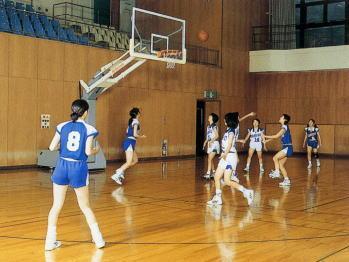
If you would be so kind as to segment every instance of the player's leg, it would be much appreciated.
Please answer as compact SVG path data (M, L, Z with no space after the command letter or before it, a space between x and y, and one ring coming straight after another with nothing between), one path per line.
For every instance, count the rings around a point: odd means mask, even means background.
M211 175L211 170L214 169L213 164L213 160L216 154L214 153L216 152L210 152L208 155L208 162L207 171L204 177L204 178L209 179Z
M318 148L317 147L313 149L315 160L316 158L316 163L317 167L320 167L320 161L319 157Z
M74 188L76 194L79 206L85 217L90 229L93 241L95 244L97 248L101 248L105 246L105 243L103 239L102 235L100 231L94 214L90 206L89 197L89 191L88 186L83 186L85 187Z
M290 180L288 176L288 174L285 167L285 164L287 160L287 157L283 157L285 158L280 159L279 163L280 165L280 170L284 178L283 182L280 182L279 185L282 186L290 186L291 184Z
M312 166L311 158L312 156L312 152L313 148L311 146L307 145L307 152L308 166L307 168L311 168Z
M46 238L45 245L45 250L49 251L54 249L60 246L61 244L60 242L56 240L56 227L59 214L63 206L68 186L66 185L60 185L53 183L53 204L50 210L48 217L48 225Z
M288 148L286 148L280 151L276 154L274 155L273 159L275 170L272 170L269 175L272 178L279 178L281 176L280 173L280 166L279 161L284 158L286 157Z
M122 185L124 178L124 174L127 169L132 166L132 164L134 161L134 151L132 145L129 145L125 152L126 157L126 161L120 168L116 170L115 174L111 177L117 184ZM137 154L136 156L136 160L138 161Z
M264 172L263 161L263 156L262 156L263 154L262 149L258 151L257 150L257 154L259 162L260 169L260 173L263 173Z
M215 184L215 194L211 200L206 203L209 205L221 205L222 203L222 198L221 181L222 177L223 177L225 165L225 160L223 159L221 159L216 171L214 178Z
M247 172L251 171L250 170L250 166L251 160L255 150L254 148L250 147L248 153L248 155L245 169L243 169Z

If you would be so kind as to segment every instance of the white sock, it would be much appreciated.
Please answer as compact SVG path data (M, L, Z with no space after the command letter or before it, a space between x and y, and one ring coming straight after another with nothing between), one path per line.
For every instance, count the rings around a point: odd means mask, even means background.
M238 185L238 190L243 193L247 190L241 185L239 187Z
M280 172L277 168L274 172L278 174L280 174Z
M52 242L56 241L56 226L48 226L47 231L46 240L52 241Z
M249 168L250 166L250 164L246 164L246 168Z
M309 164L311 164L311 161L308 161Z
M216 194L217 196L221 196L222 192L222 190L220 189L216 189Z
M263 164L260 164L260 167L263 167Z

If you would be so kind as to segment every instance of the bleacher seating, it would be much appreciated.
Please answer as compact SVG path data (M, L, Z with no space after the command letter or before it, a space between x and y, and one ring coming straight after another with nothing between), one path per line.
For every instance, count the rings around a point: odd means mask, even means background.
M0 0L0 31L35 37L74 43L84 45L88 45L121 50L128 50L129 41L128 34L117 32L115 28L93 24L87 24L78 19L64 20L63 26L58 19L53 19L42 13L35 11L32 5L8 0Z

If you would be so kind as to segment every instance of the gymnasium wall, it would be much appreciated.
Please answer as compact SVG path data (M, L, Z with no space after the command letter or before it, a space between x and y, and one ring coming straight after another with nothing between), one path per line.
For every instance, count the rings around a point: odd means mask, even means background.
M252 1L224 1L222 47L222 67L218 68L192 64L179 65L173 70L168 70L163 63L149 61L123 81L97 100L97 127L100 131L99 139L108 159L122 159L121 145L127 122L129 109L135 105L142 109L142 129L148 138L139 141L139 152L141 157L153 157L160 156L161 144L162 139L169 139L169 156L195 154L196 100L203 98L203 91L207 89L218 89L222 114L231 111L247 112L255 109L253 83L248 72L248 55L251 20L248 14ZM1 106L0 117L0 166L31 165L36 163L37 150L47 148L54 133L54 127L69 117L71 101L78 97L78 80L83 79L87 82L99 67L121 54L113 51L3 33L0 33L0 102ZM51 129L40 129L40 113L51 114ZM187 28L192 28L189 22Z
M304 127L310 118L314 118L320 125L324 146L321 150L325 153L343 155L349 155L349 141L348 137L349 127L349 116L347 112L349 111L349 70L337 70L327 71L324 70L320 71L304 72L272 73L256 74L255 76L257 97L257 111L259 116L264 123L277 123L281 113L287 113L291 115L291 130L294 135L295 152L303 152L302 146L304 135ZM274 132L278 125L267 125L267 132ZM272 148L276 149L276 143Z

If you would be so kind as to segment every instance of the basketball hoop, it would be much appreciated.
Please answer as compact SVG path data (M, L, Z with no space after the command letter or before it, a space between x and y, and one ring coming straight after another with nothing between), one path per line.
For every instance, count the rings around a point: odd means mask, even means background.
M170 58L175 59L180 58L180 57L182 53L180 50L162 50L157 52L157 57L162 58ZM169 69L174 69L176 65L176 63L175 62L167 62L166 68Z

